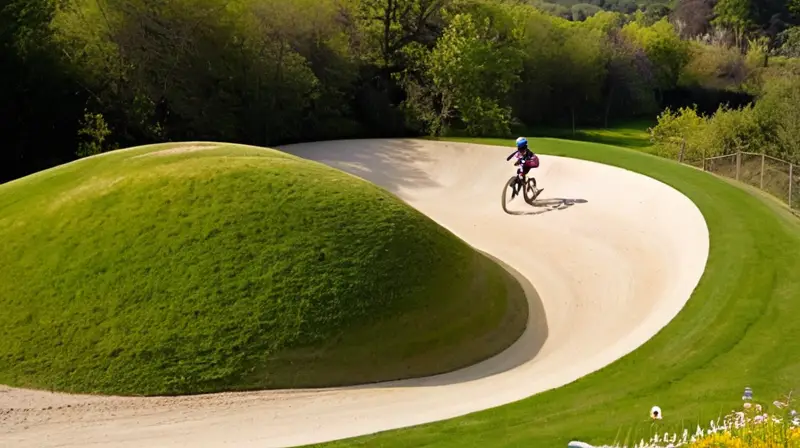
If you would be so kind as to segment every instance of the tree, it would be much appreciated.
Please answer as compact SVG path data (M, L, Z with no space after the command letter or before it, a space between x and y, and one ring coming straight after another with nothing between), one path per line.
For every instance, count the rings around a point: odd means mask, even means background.
M415 42L426 44L433 44L436 39L437 22L444 4L444 0L359 0L357 17L370 45L365 50L367 55L390 73L401 71L403 67L401 56L403 47Z
M563 43L563 56L561 62L561 71L555 84L557 95L569 111L573 133L576 133L577 121L576 113L581 106L596 100L600 97L605 70L602 48L604 42L603 35L599 30L577 27L569 33Z
M572 16L573 21L583 21L592 16L602 11L601 7L586 3L577 4L571 7Z
M752 5L751 0L719 0L715 6L714 11L716 18L711 21L713 25L725 28L731 30L734 34L735 44L737 48L744 49L744 39L746 34L754 24L752 17Z
M613 30L609 35L605 51L606 63L606 76L603 88L606 104L603 118L605 127L608 127L612 109L615 103L622 104L630 113L634 114L654 108L652 92L654 79L652 64L643 50L630 42L617 30Z
M671 23L664 18L650 26L645 26L636 21L629 23L622 28L622 34L642 48L654 67L655 88L659 91L670 89L676 86L683 69L690 60L690 48L688 42L682 40Z
M800 16L800 0L787 0L787 8L792 15L796 16Z
M0 150L0 183L72 159L75 151L78 121L82 114L86 97L74 74L60 57L61 52L50 25L56 12L55 4L48 0L13 0L4 2L0 9L0 82L0 133L3 137L3 144Z
M711 25L711 21L714 16L714 6L717 0L679 0L672 14L672 19L676 23L682 37L687 38L692 38L709 33Z
M488 18L481 23L468 14L457 14L452 20L429 57L428 72L436 94L440 97L441 110L433 130L442 130L456 115L466 126L467 132L472 135L487 134L504 135L509 133L510 108L502 104L502 99L519 79L518 74L521 68L521 56L513 41L504 42L492 27Z

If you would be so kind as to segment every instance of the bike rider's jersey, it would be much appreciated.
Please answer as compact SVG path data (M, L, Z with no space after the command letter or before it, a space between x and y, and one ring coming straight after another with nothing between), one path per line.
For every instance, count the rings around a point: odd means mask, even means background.
M507 161L508 160L515 156L521 163L530 160L534 157L534 153L528 148L524 149L519 149L517 150L507 157Z

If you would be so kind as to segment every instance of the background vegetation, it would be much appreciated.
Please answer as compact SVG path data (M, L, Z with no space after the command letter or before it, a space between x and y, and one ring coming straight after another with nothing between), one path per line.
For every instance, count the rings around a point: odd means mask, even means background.
M126 146L156 142L199 139L266 145L321 139L436 134L504 135L545 127L605 126L614 121L654 117L665 108L695 107L698 114L711 114L727 103L721 130L744 119L749 124L734 137L715 137L718 145L729 145L743 134L760 136L751 144L788 156L797 152L794 99L798 89L800 38L797 1L759 0L682 0L666 4L647 2L625 4L594 0L590 4L507 0L186 0L12 0L0 9L0 83L0 131L5 139L0 154L0 181L5 181L83 156ZM766 103L756 111L735 111L755 99Z

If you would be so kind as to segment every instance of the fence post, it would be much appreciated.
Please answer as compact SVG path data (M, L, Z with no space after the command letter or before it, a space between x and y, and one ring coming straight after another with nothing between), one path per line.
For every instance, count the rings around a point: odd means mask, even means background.
M736 152L736 166L735 179L738 181L740 178L741 158L741 151Z
M764 180L765 160L765 154L762 154L762 160L760 176L760 189L764 190Z
M703 146L702 159L702 168L705 173L706 170L706 150L705 146Z
M793 209L792 195L793 185L793 164L790 163L789 172L789 205L790 209Z

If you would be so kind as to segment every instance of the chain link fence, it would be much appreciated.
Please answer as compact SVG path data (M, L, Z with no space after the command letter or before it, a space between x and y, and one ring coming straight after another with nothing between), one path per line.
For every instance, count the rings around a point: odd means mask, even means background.
M800 212L800 165L795 165L789 162L763 154L744 152L739 152L732 154L702 159L698 161L680 161L711 173L733 179L760 189L770 194L785 203L795 212Z

